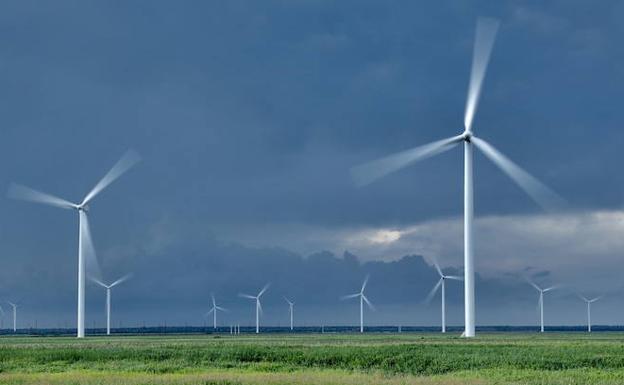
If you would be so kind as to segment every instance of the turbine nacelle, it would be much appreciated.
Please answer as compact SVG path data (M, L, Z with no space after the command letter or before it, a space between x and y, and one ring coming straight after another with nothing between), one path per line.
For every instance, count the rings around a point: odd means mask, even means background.
M461 138L462 140L470 143L473 135L471 131L470 130L466 130L462 133Z
M87 204L80 204L82 205L77 205L76 204L75 209L80 212L81 211L85 213L88 213L90 208L89 207Z

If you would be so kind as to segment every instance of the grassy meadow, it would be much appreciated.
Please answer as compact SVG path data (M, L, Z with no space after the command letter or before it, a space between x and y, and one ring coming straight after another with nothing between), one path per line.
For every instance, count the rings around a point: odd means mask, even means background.
M624 333L547 333L543 335L524 333L502 333L482 334L474 340L464 340L454 334L400 334L248 335L234 336L226 335L140 336L92 337L81 340L69 337L0 337L0 384L201 384L206 385L255 384L436 384L454 385L465 384L624 384Z

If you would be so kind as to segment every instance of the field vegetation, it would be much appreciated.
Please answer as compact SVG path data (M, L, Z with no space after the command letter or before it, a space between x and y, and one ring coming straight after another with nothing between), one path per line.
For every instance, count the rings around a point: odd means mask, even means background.
M453 335L432 334L290 335L232 336L228 335L142 336L93 337L80 340L69 337L0 337L0 384L221 384L448 384L567 384L624 384L624 334L616 333L523 334L517 333L483 334L473 340L465 340Z

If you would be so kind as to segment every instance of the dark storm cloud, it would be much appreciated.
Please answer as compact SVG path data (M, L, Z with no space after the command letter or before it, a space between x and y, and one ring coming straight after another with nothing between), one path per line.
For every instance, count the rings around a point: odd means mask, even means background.
M145 161L101 194L92 204L92 231L106 274L124 274L127 269L150 272L153 280L137 279L126 286L137 307L158 305L143 294L154 292L172 301L176 298L195 309L204 303L196 279L183 279L195 271L209 276L220 259L207 251L216 249L249 267L224 265L248 274L248 281L260 286L266 277L284 277L282 267L294 263L301 275L305 269L297 246L317 236L313 233L287 239L271 233L272 248L255 248L248 260L235 258L235 245L221 250L219 228L228 227L227 238L238 244L235 228L279 229L294 223L306 225L312 232L344 234L357 227L404 228L461 214L461 150L453 151L392 175L364 189L355 189L347 170L358 163L461 132L475 21L481 15L500 18L501 26L475 121L475 131L566 198L574 209L611 211L619 209L624 186L619 176L623 88L622 5L617 2L496 2L425 4L417 2L222 2L15 2L0 5L0 114L3 123L0 144L0 184L17 181L72 200L79 200L128 147L138 149ZM41 293L41 301L61 298L69 310L73 302L77 225L74 213L14 201L0 200L0 241L5 268L1 284L7 297ZM505 216L539 212L534 203L481 155L476 157L476 213ZM333 277L334 262L357 283L363 270L328 257L317 268L319 277ZM158 262L147 258L171 243L178 245L199 232L213 240L199 247L169 249ZM144 234L164 220L177 225L151 238L150 248L143 243ZM391 263L378 265L386 282L405 272ZM382 294L404 300L402 293L424 288L407 286ZM564 251L550 257L551 264L568 262ZM618 252L599 250L612 263ZM371 250L365 260L388 258ZM239 286L214 279L230 292ZM332 249L339 243L334 240L316 250ZM290 244L292 252L272 249ZM249 261L273 260L258 267ZM400 251L393 259L412 253ZM603 282L598 272L592 282Z

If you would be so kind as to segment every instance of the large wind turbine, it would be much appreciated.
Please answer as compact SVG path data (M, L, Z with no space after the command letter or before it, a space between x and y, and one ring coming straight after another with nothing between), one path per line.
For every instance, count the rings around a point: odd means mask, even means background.
M290 329L292 332L293 328L293 321L294 315L293 317L294 311L294 302L290 301L288 298L284 297L284 300L288 303L289 307L290 325Z
M591 305L592 303L597 301L602 298L602 296L596 297L592 299L589 299L581 295L578 296L587 304L587 318L588 332L591 332Z
M464 131L459 135L437 141L373 161L353 168L352 172L355 182L360 186L368 184L390 173L414 163L444 152L460 143L464 143L464 274L465 326L464 337L475 337L474 263L473 206L473 145L482 152L539 204L545 208L552 208L559 205L562 201L556 194L501 153L485 140L476 137L471 130L482 85L498 26L498 21L490 19L478 19L470 80L464 118Z
M13 332L15 333L17 329L16 324L17 326L17 310L18 306L17 304L12 302L8 302L11 307L12 307L13 319Z
M441 305L442 323L441 332L444 333L446 332L446 326L445 303L445 284L447 279L460 281L463 279L460 276L444 275L436 260L434 264L440 278L427 297L424 303L429 303L433 298L439 289L441 288Z
M92 281L106 289L106 306L107 328L107 335L110 335L111 315L111 289L129 279L133 274L128 274L108 285L97 279L98 278L90 277Z
M557 288L557 286L553 286L543 289L536 284L532 281L528 280L529 284L533 286L539 293L539 298L538 303L540 310L540 332L544 333L544 293L548 292Z
M376 310L372 304L365 295L364 293L369 277L367 276L364 281L361 288L360 292L354 294L342 296L341 299L344 300L359 297L360 301L360 332L363 333L364 331L363 310L365 301L371 310Z
M73 209L77 211L79 216L78 261L78 289L77 312L77 338L84 338L85 322L85 285L86 269L89 268L92 276L100 277L99 269L90 231L87 213L89 209L88 205L98 194L140 160L140 158L136 152L129 150L112 168L93 188L80 203L73 203L64 199L17 184L12 184L9 189L9 196L15 199L26 200L58 207L65 209Z
M206 316L210 315L212 312L213 316L213 329L217 329L217 311L222 311L227 312L227 309L224 308L217 305L216 302L214 294L211 294L212 303L212 307L206 314Z
M256 332L258 335L259 331L259 321L262 310L260 299L261 296L265 293L269 286L269 284L266 284L258 294L257 296L254 296L246 294L239 294L240 297L251 299L255 300L256 308Z

